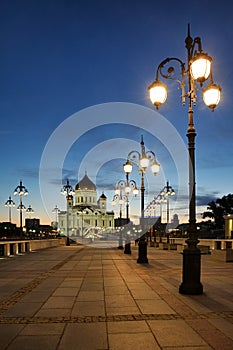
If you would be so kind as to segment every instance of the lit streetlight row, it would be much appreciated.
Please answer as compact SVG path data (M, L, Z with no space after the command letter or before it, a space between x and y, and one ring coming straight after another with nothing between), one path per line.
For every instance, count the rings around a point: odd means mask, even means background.
M20 180L20 184L16 187L14 191L14 196L19 195L20 201L19 206L18 204L17 210L19 211L20 217L20 236L22 236L23 222L23 211L27 212L28 213L30 218L31 218L31 214L35 212L34 211L31 206L30 204L28 208L27 209L23 203L23 196L27 196L28 195L28 191L24 185L22 184L22 180ZM12 221L12 215L11 210L13 206L14 208L16 204L15 203L11 197L10 195L8 199L5 203L5 207L8 207L8 213L9 223L13 222Z
M120 227L119 244L118 249L123 249L122 227L122 206L125 201L126 205L126 220L128 225L130 221L129 216L129 196L131 192L135 198L138 194L138 189L134 180L129 180L129 173L126 173L126 180L122 180L118 181L116 187L114 197L113 195L112 205L119 204L119 211ZM124 253L127 254L131 254L130 240L128 243L128 240L125 244L125 248Z
M175 190L170 186L168 180L166 184L160 192L160 196L162 196L164 201L166 201L167 207L167 224L166 228L167 242L168 243L170 242L169 237L169 225L170 221L169 216L169 197L175 195Z
M22 198L24 197L22 196L26 196L28 195L28 191L24 185L22 184L22 180L20 180L20 184L16 187L14 191L14 195L19 195L20 200L20 204L19 205L17 208L19 210L20 216L20 236L22 237L22 221L23 214L22 214L25 209L26 211L26 207L23 204Z

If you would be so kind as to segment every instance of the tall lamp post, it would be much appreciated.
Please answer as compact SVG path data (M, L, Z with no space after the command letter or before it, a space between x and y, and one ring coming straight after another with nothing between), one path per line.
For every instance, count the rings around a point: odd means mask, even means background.
M23 219L23 217L22 212L27 209L26 208L23 204L22 199L22 197L28 195L28 191L24 185L22 184L22 180L20 180L20 184L16 187L14 191L14 195L19 195L20 199L20 203L18 207L17 206L17 210L19 210L20 216L20 236L22 236L22 229L23 223L22 225Z
M160 195L163 196L166 201L167 207L167 225L166 229L167 239L167 243L169 243L169 220L170 222L169 215L169 197L175 195L175 193L174 189L170 186L168 180L166 184L164 187L160 192Z
M58 229L58 214L60 211L60 209L56 206L58 205L56 205L53 210L52 212L55 213L55 223L54 227L57 231Z
M195 295L203 293L203 287L200 280L201 268L201 258L200 251L197 245L199 243L196 222L196 200L195 177L195 138L196 134L193 117L193 108L196 104L196 83L200 83L201 88L203 83L209 79L209 85L202 90L203 99L205 104L213 111L220 101L220 95L221 87L213 83L211 66L212 58L202 51L202 46L200 36L193 39L190 35L190 27L188 24L188 34L185 41L187 52L187 66L181 59L173 57L164 59L158 66L156 73L156 79L148 88L151 101L157 108L166 101L167 95L167 87L163 82L159 80L159 74L166 79L172 79L178 82L181 89L182 104L185 105L186 99L188 99L188 128L187 133L189 157L189 237L186 241L187 245L183 252L183 269L182 282L179 288L179 292L183 294L193 294ZM173 62L180 66L181 81L172 76L175 72L175 68L171 66L167 69L166 73L162 70L169 62ZM186 91L186 82L188 86Z
M159 239L159 243L162 243L162 219L163 209L164 197L160 194L162 193L158 194L154 199L155 203L155 205L159 205L160 209L160 222Z
M132 190L132 192L134 197L136 197L137 196L139 191L137 187L136 182L133 180L129 180L129 174L131 173L132 169L132 165L128 162L126 162L123 166L125 174L126 174L126 181L122 180L121 180L124 187L124 189L126 196L126 217L127 223L128 225L130 221L129 214L129 196ZM131 254L131 245L130 240L126 239L124 253L125 254Z
M153 174L155 175L159 172L160 166L156 159L155 153L152 151L146 151L142 135L140 144L141 148L141 153L137 151L131 151L128 155L126 164L124 168L125 172L129 174L132 170L132 162L137 162L138 168L141 173L141 217L142 235L139 239L138 250L138 256L137 263L148 263L147 252L147 244L145 231L144 218L144 203L145 187L144 178L147 168L150 166Z
M9 221L11 224L11 208L15 206L15 202L11 199L11 196L9 196L9 199L5 202L5 206L8 207Z
M69 218L70 210L72 206L73 200L73 194L75 193L72 186L69 183L69 181L68 178L66 184L62 187L61 191L61 195L62 194L66 196L67 206L67 233L66 242L66 246L70 246L69 231Z
M127 195L123 192L125 192L125 186L126 184L124 180L119 180L116 185L115 192L114 197L113 195L112 205L114 205L117 203L119 203L119 217L120 233L119 238L118 249L123 249L123 245L122 230L122 206L124 203L125 201L127 204Z
M159 210L160 216L161 224L162 222L162 215L163 209L162 207L164 200L163 196L160 194L162 193L158 194L154 199L156 207L157 206L159 205L160 211Z

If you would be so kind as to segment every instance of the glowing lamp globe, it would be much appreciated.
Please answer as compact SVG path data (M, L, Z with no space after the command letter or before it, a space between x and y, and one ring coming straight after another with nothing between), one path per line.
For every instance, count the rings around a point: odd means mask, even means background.
M205 80L207 80L210 74L211 68L212 58L206 54L202 53L199 53L195 55L195 56L190 62L190 72L194 80L202 84Z
M132 165L127 159L127 162L123 165L124 171L126 174L130 174L132 171Z
M160 169L160 164L159 164L156 162L154 162L151 166L151 170L154 175L158 174Z
M140 157L140 166L142 169L146 169L149 165L150 160L146 157L142 157L141 159Z
M139 191L137 187L136 186L133 190L133 195L136 197L138 195Z
M211 84L204 89L203 90L203 99L205 104L213 111L214 109L218 104L220 100L221 90L220 86L219 86L215 84Z
M150 99L153 105L155 105L158 110L158 107L166 101L167 97L167 86L163 83L160 81L157 80L151 84L148 88L149 94Z

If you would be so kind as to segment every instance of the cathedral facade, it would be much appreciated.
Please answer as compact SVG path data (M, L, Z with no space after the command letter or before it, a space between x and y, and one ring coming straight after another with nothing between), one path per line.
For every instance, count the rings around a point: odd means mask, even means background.
M90 180L86 173L85 175L75 187L75 191L74 195L69 195L66 197L67 205L67 211L61 211L58 215L58 226L61 234L69 236L75 236L84 237L88 230L94 230L98 231L104 228L114 228L114 211L107 211L107 198L104 193L97 199L97 192L95 184Z

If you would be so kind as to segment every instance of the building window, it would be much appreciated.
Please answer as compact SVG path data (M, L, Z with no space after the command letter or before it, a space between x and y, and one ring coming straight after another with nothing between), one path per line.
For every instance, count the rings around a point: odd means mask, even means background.
M97 228L98 224L98 221L96 219L95 221L95 225Z
M105 221L103 219L103 226L105 226Z
M109 222L109 227L113 226L112 225L112 222L110 220Z

